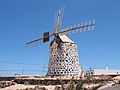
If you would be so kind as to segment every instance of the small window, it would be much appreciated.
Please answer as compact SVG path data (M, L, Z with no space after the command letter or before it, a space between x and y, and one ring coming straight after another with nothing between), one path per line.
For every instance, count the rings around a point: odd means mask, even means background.
M93 72L91 72L91 75L93 75Z

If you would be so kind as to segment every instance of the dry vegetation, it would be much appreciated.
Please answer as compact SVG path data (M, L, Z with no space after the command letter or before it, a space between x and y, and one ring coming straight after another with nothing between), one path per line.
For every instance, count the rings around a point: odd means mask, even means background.
M110 78L106 79L108 78L104 79L98 79L100 80L93 78L95 77L87 77L84 79L76 80L73 78L69 80L71 81L67 82L61 79L57 79L56 82L58 83L53 82L55 83L48 81L44 81L44 84L40 84L40 83L37 79L36 83L35 81L33 81L34 83L32 85L34 85L34 87L30 88L32 87L27 88L29 87L22 89L16 89L19 90L49 90L49 88L43 87L43 85L45 86L54 85L55 87L54 90L96 90L100 87L104 85L109 81L110 81ZM15 84L15 79L14 81L6 82L8 81L2 82L4 81L0 82L0 88L2 88L10 86ZM23 80L22 82L22 86L23 84L25 85L29 85L27 86L31 85L31 84L30 82L32 82L32 81L28 82L30 81L28 81ZM55 86L56 84L58 86ZM19 84L21 84L20 82ZM51 90L53 90L52 88ZM86 87L87 86L89 87Z

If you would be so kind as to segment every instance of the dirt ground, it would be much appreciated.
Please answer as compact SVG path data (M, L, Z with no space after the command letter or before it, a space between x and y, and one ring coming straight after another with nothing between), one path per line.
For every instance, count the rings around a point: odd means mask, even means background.
M34 88L36 85L27 85L15 84L17 85L13 85L5 88L0 88L0 90L16 90L19 89L17 90L28 88ZM56 85L52 86L50 85L48 86L42 86L40 87L44 87L49 90L54 90L55 86ZM37 85L37 86L38 86L39 85Z

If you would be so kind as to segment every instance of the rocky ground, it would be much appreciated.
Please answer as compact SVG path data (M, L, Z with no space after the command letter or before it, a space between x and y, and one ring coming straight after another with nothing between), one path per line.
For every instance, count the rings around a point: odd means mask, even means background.
M43 79L37 78L27 78L23 77L25 78L19 78L9 81L0 81L0 90L110 90L105 88L112 87L117 85L119 86L120 81L119 83L117 82L113 82L115 81L110 78L102 79L103 78L97 79L96 79L92 77L88 77L84 79L81 79L77 80L73 78L69 79L70 80L66 79L56 79L52 78L54 79L49 78L51 79L46 78L48 79L43 78L45 79L41 78ZM120 87L116 87L118 88ZM120 89L117 89L119 90L120 90Z
M10 87L9 86L15 85L15 82L11 81L0 81L0 88Z
M0 90L54 90L55 86L50 86L52 85L47 86L43 86L33 85L28 85L16 84L17 85L13 85L5 88L1 88Z
M120 90L120 86L118 85L113 86L110 84L103 85L102 88L100 84L86 84L82 85L78 84L70 83L69 84L59 85L31 85L17 84L9 86L3 87L5 88L0 88L0 90ZM115 89L110 89L113 88Z

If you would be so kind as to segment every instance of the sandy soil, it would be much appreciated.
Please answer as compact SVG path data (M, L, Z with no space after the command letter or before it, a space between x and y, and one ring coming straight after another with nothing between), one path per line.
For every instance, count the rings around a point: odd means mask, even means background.
M0 90L15 90L20 89L18 90L22 89L29 88L34 88L35 86L39 86L37 85L25 85L18 84L14 85L1 89ZM50 85L48 86L42 86L40 87L44 87L49 90L54 90L55 86L56 85L52 86Z
M114 85L116 86L110 86L98 89L99 90L120 90L120 86L118 85Z
M99 88L98 90L101 90L106 88L111 87L111 84L106 84L108 85L105 85Z

